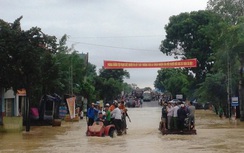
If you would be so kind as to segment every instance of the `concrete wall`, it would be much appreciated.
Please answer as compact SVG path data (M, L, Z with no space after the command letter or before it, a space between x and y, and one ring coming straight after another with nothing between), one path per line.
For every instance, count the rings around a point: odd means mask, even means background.
M3 124L4 125L0 126L0 132L21 132L23 129L23 118L21 117L3 117Z

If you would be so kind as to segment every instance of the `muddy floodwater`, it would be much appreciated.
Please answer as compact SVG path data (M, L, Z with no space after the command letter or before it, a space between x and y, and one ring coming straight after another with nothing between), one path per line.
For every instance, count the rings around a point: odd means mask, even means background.
M116 136L114 138L106 137L87 137L85 134L86 128L86 120L84 119L77 122L62 122L61 127L44 126L40 127L32 127L30 132L25 132L9 134L0 133L0 153L32 152L35 153L107 153L111 152L120 153L239 153L244 152L244 123L235 120L221 119L209 110L196 110L196 123L197 135L162 135L158 129L161 113L161 109L160 105L155 107L129 108L128 110L131 120L128 124L128 130L126 135Z

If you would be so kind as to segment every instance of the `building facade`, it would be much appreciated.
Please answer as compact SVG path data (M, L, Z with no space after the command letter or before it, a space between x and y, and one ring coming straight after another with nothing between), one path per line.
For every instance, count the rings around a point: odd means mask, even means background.
M18 93L13 93L15 92L11 89L10 89L6 91L4 90L3 89L1 93L0 106L0 121L2 121L2 118L6 116L7 117L21 116L23 115L22 112L24 112L25 108L26 93L25 89L21 89L16 92Z

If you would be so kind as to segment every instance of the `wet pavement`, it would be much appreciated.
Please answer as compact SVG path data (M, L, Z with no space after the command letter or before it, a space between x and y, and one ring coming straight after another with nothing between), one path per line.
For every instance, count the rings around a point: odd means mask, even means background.
M209 110L196 110L196 123L197 135L162 135L158 129L161 112L161 106L158 106L156 102L148 102L143 104L143 108L128 108L128 113L132 121L127 123L128 125L128 130L126 135L116 136L114 138L106 137L87 137L85 134L87 128L85 119L81 120L78 122L64 122L63 120L61 127L44 126L36 127L31 127L31 132L13 133L0 133L0 153L14 153L19 152L42 153L46 152L53 153L106 153L110 152L123 153L163 153L161 152L170 153L221 153L244 152L244 123L237 120L221 119Z

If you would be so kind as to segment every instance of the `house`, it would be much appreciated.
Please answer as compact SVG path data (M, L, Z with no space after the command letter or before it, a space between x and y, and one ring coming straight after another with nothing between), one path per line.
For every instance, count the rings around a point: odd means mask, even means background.
M23 120L21 116L23 116L23 113L25 109L26 92L25 89L21 89L16 92L18 93L16 93L11 89L7 90L3 90L2 88L0 95L0 124L4 126L4 129L21 129L23 122Z
M12 89L8 89L10 90L5 91L2 98L2 112L3 116L9 117L18 116L22 116L24 111L25 102L26 98L26 93L25 89L23 89L17 90L17 91L16 95Z

